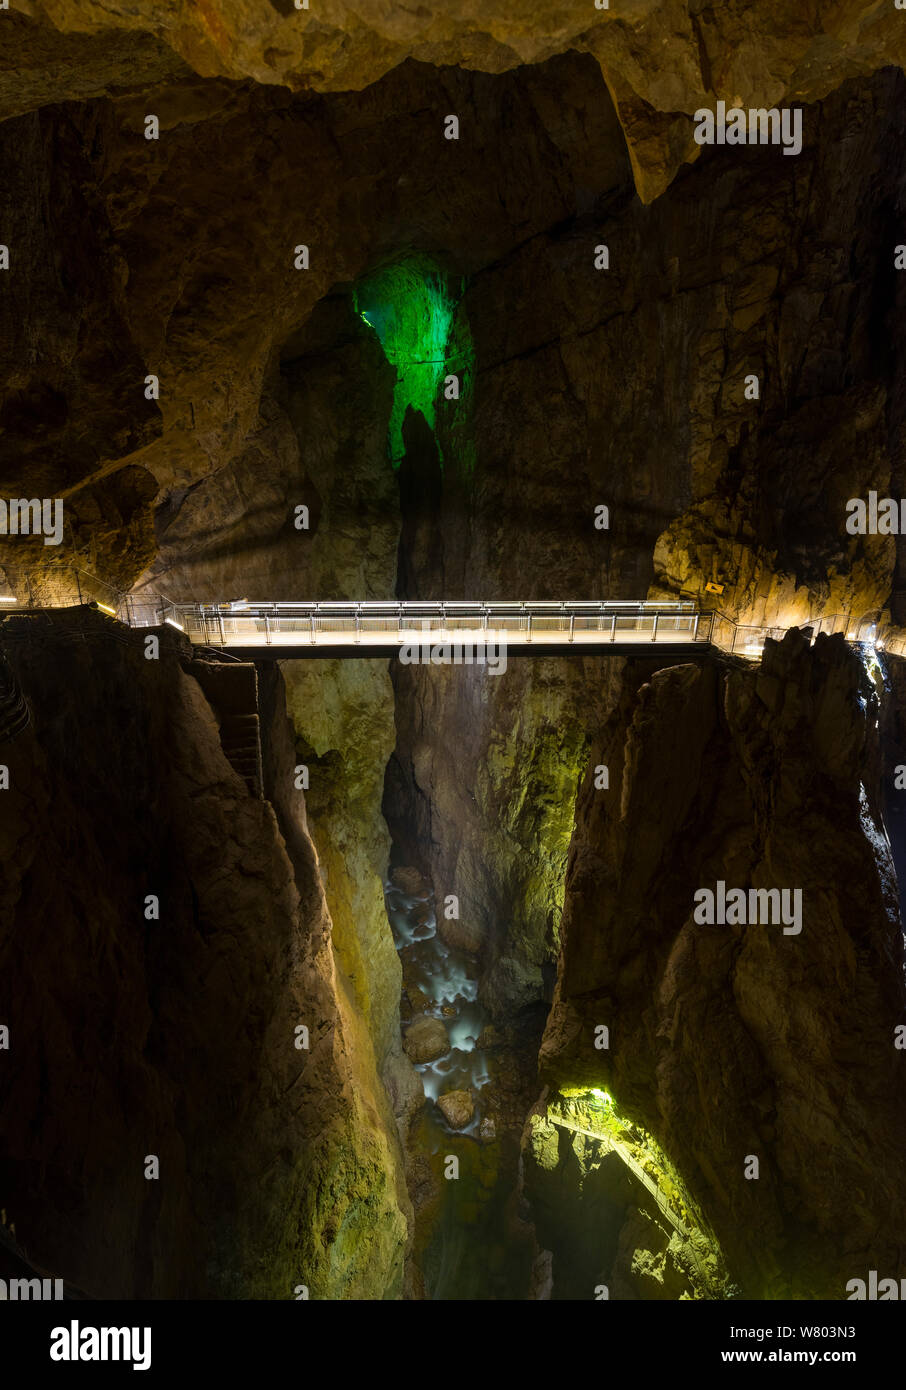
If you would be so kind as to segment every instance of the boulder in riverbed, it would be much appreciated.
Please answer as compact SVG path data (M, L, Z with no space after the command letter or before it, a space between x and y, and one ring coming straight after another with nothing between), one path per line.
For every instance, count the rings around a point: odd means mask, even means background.
M440 1096L437 1103L447 1123L455 1130L462 1130L470 1123L474 1114L474 1104L471 1092L466 1090L458 1090Z
M416 1064L434 1061L449 1051L450 1044L445 1026L441 1020L432 1016L420 1016L407 1030L404 1040L404 1048L411 1061Z
M393 869L390 875L391 881L401 891L414 897L427 898L430 894L430 885L420 870L411 866L400 866Z

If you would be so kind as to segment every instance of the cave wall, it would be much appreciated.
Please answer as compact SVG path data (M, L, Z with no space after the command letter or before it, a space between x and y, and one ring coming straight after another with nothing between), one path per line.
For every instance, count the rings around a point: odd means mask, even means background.
M94 1297L291 1298L300 1283L316 1298L395 1297L402 1289L408 1210L398 1144L366 1027L331 950L330 923L300 794L293 789L294 748L274 671L263 709L267 800L253 796L224 756L214 713L165 629L160 660L146 660L140 634L124 641L102 615L75 609L52 621L7 619L2 648L29 705L31 724L2 750L11 785L0 800L3 875L0 923L1 1015L11 1029L0 1106L4 1145L0 1166L1 1201L28 1256ZM160 897L160 920L145 920L146 894ZM160 1179L144 1178L145 1155L159 1155ZM310 1028L309 1051L294 1047L299 1022Z
M540 16L534 0L509 0L477 10L470 0L455 0L438 12L427 7L371 6L367 13L343 0L299 10L287 0L249 7L243 0L213 0L200 7L191 0L170 0L164 9L148 0L99 8L89 0L14 0L5 18L5 61L0 64L0 110L11 115L51 102L87 98L196 73L210 79L253 80L261 85L278 84L293 92L359 90L375 82L409 56L429 64L503 73L520 64L539 64L570 49L589 55L597 64L617 110L640 198L648 202L663 192L683 162L697 157L690 118L696 109L719 100L757 106L819 100L848 78L868 75L887 64L904 62L906 39L896 8L847 0L807 12L785 0L758 7L688 5L679 0L636 0L603 10L563 0Z
M509 1020L528 1007L550 999L550 984L558 954L562 889L576 793L587 762L591 710L605 718L611 686L623 663L599 658L544 659L512 657L505 672L494 676L481 666L393 666L397 736L393 761L388 770L384 807L400 861L420 864L431 877L438 903L451 893L458 897L458 920L439 920L439 930L447 940L481 956L481 1000L497 1020Z
M627 16L563 15L544 38L522 17L333 17L318 30L280 7L172 6L165 26L143 8L35 3L2 16L8 42L0 52L0 224L13 252L0 340L3 492L65 496L68 528L62 550L0 539L0 583L23 598L71 598L73 561L122 586L179 599L371 596L633 596L724 584L723 607L744 619L793 623L813 613L882 608L896 579L894 541L843 534L845 498L901 488L900 282L891 268L902 208L902 39L896 14L841 5L820 20L772 4L770 15L637 4ZM254 1289L283 1297L290 1264L260 1271L261 1230L283 1251L300 1244L325 1296L399 1291L407 1209L388 1098L404 1114L412 1080L397 1043L398 973L379 893L390 844L380 798L398 844L462 901L461 929L482 954L484 1000L500 1020L546 999L559 946L562 880L576 784L585 767L619 754L636 716L670 778L698 775L728 798L734 834L712 844L713 859L749 868L741 842L784 814L789 779L812 783L824 745L782 743L791 773L761 765L771 693L717 669L655 677L637 706L638 662L516 662L500 680L473 671L288 664L284 670L294 730L278 727L279 691L270 690L274 819L242 802L241 830L280 887L279 941L311 940L300 982L246 939L258 999L282 977L287 1017L298 990L317 1000L340 1044L291 1146L310 1181L282 1157L267 1213L244 1206L221 1240L238 1273L213 1275L198 1254L165 1271L123 1193L110 1215L139 1256L133 1291ZM737 1044L726 1075L681 1046L666 1077L658 1048L673 976L646 1013L637 1074L613 1073L619 1098L666 1147L748 1289L839 1290L828 1234L869 1161L869 1126L899 1135L888 1069L871 1081L833 1042L836 1026L792 969L776 991L802 989L807 1014L750 1047L747 1034L762 1003L758 956L735 972L729 1001L718 944L703 977L681 975L702 1034L714 999ZM862 746L845 662L787 653L773 673L795 708L837 703L828 720L849 749L836 783L849 816L840 827L824 802L814 811L838 903L827 902L835 950L810 963L843 996L863 963L860 1004L887 1020L899 1004L889 888L876 889L871 851L851 812L861 776L876 808L877 752ZM476 355L466 421L444 410L434 434L410 416L399 474L386 456L394 373L353 305L355 286L377 265L414 246L466 284L462 310ZM568 887L560 991L545 1054L552 1087L577 1076L570 1009L607 976L626 903L585 901L576 863L607 885L619 832L594 810L585 786ZM764 149L706 151L692 163L689 113L715 95L751 103L806 102L806 149L795 161ZM886 1146L876 1189L858 1201L845 1258L895 1259L900 1219ZM733 1135L755 1129L772 1154L782 1141L793 1207L770 1181L743 1198L720 1177ZM162 693L192 765L196 738L212 783L225 776L203 701L187 676ZM99 1196L75 1184L72 1244L48 1249L77 1283L114 1288L85 1249ZM823 1135L845 1131L853 1161L833 1177L828 1218L806 1169L816 1147L797 1110ZM172 1144L186 1143L164 1040L163 1079L138 1088L140 1113L156 1104ZM656 872L646 855L689 853L679 829L637 815L643 883ZM663 810L653 752L633 742L626 793ZM94 860L108 830L135 814L126 796L113 819L45 852ZM279 763L311 759L309 822L278 776ZM797 1046L828 1069L825 1088L802 1098L791 1082ZM703 1122L699 1147L680 1132L714 1094L730 1108L727 1134ZM650 965L629 954L627 999L663 960L659 917ZM641 1207L620 1226L615 1268L630 1268ZM193 846L176 846L188 880L218 894ZM659 692L685 702L688 745L676 741ZM350 1250L366 1223L376 1232L371 1272L362 1274ZM15 1172L11 1190L41 1242L51 1237ZM176 828L198 834L182 789L167 786ZM189 1191L203 1191L217 1156L184 1162ZM66 702L68 693L36 666L35 699ZM843 864L871 905L861 937ZM236 911L272 914L242 876ZM75 942L90 914L51 904ZM212 1132L235 1133L219 1092L208 1117ZM841 1119L853 1075L866 1082L855 1118ZM442 141L446 111L463 113L463 141ZM892 1201L890 1246L878 1246L880 1204ZM120 883L114 882L105 933L115 945ZM762 400L745 402L742 385L748 371L761 376ZM291 268L297 241L311 245L311 270ZM147 110L160 114L161 141L143 139ZM599 502L614 514L609 534L592 527ZM237 1196L207 1199L215 1226ZM610 245L611 271L594 272L592 251ZM277 1145L262 1119L252 1157ZM189 1229L179 1204L163 1209L172 1230ZM584 910L603 935L588 944L578 923ZM297 504L311 508L310 533L292 527ZM206 795L214 840L220 816L219 791ZM67 786L76 778L71 747L59 755ZM160 402L145 398L146 374L160 376ZM688 1060L698 1093L676 1074ZM147 988L136 958L134 1000ZM614 745L596 746L609 719Z
M903 938L890 848L880 816L877 749L880 682L837 637L809 643L794 631L767 649L760 670L713 662L664 668L642 683L628 663L622 698L595 745L591 760L610 763L611 791L597 791L587 777L580 794L566 882L558 985L541 1052L541 1075L553 1091L596 1087L609 1092L619 1110L650 1134L675 1166L690 1206L713 1231L744 1298L843 1298L847 1281L869 1268L901 1268L906 1224L899 1174L903 1129L900 1053L893 1032L903 1013ZM694 892L722 879L730 886L802 888L803 924L799 936L772 925L702 925L693 921ZM609 1050L594 1047L597 1024L610 1027ZM748 1155L761 1157L758 1180L743 1177Z
M845 500L895 483L903 393L897 357L899 280L891 266L901 212L902 77L892 69L847 84L806 110L804 153L789 161L773 149L709 150L648 207L639 202L614 106L593 59L573 54L498 77L406 63L365 91L314 97L189 78L168 91L160 142L142 139L143 100L126 95L49 108L2 123L0 154L6 165L13 262L4 286L15 304L1 348L8 374L4 484L12 496L28 483L66 498L67 536L60 551L3 539L0 554L8 586L25 598L28 583L67 592L61 568L74 557L105 579L180 599L230 596L255 584L321 597L391 592L389 555L399 502L383 442L394 373L352 306L352 287L374 264L414 246L467 283L463 303L476 358L465 434L454 413L442 412L436 438L446 464L430 533L443 541L420 585L464 596L531 590L530 596L700 591L706 578L724 583L723 608L750 621L792 623L815 611L863 613L886 604L896 561L892 539L845 534ZM427 123L451 102L475 110L481 146L444 148L442 181ZM313 255L307 272L292 269L292 249L304 235ZM593 247L610 245L611 270L594 271ZM594 530L594 507L610 506L611 531ZM744 378L758 373L762 399L744 399ZM160 376L160 401L145 400L146 373ZM297 505L310 506L310 532L293 527ZM91 333L60 335L66 321L93 325ZM38 192L46 210L34 240Z

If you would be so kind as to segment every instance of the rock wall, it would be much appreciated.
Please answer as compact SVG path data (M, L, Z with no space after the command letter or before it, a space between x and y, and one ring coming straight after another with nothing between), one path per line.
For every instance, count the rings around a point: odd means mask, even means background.
M894 540L845 533L846 499L902 489L901 285L892 265L903 209L903 22L895 9L842 4L818 18L777 2L755 12L637 1L625 11L563 6L539 25L536 5L354 14L340 1L309 15L280 0L250 8L236 0L158 6L17 0L0 18L0 233L12 251L0 343L0 492L64 497L67 529L59 551L27 538L0 539L0 587L22 599L72 599L74 563L135 592L174 598L699 596L710 579L732 617L771 624L881 609L898 583ZM881 757L858 720L855 673L823 645L808 657L787 645L757 678L718 665L663 672L606 658L519 662L498 679L477 671L311 663L284 667L293 732L282 725L280 684L267 685L271 814L232 786L211 733L211 711L186 672L160 692L186 762L207 767L203 795L191 796L166 760L104 806L105 823L61 835L50 797L87 814L103 782L78 795L72 750L61 744L8 847L21 856L22 825L63 864L163 797L175 829L152 844L217 917L223 887L203 851L221 840L221 778L240 808L235 929L272 996L248 914L278 919L268 962L287 1018L300 991L327 1018L332 1060L299 1113L324 1135L302 1178L283 1158L259 1212L221 1191L219 1209L241 1211L223 1239L232 1276L197 1251L171 1276L133 1220L132 1188L111 1209L137 1259L134 1289L282 1290L294 1272L262 1273L259 1228L277 1250L302 1249L325 1296L398 1292L406 1213L389 1107L405 1118L415 1094L398 1035L399 972L379 894L393 830L398 855L461 900L457 937L482 955L482 999L499 1022L542 1007L551 995L576 784L589 767L625 768L627 844L586 786L574 843L559 997L546 1051L550 1087L577 1079L569 1010L619 967L622 994L645 1019L636 1072L612 1080L628 1119L660 1145L691 1212L710 1228L742 1287L765 1293L837 1289L828 1232L864 1175L870 1124L882 1130L881 1178L857 1204L846 1259L876 1251L877 1213L890 1195L891 1077L882 1066L872 1082L831 1040L849 1000L888 1020L899 971L888 898L871 879ZM653 920L644 905L661 856L675 855L684 873L754 871L766 835L774 869L800 841L789 805L813 815L832 943L814 959L790 939L786 975L746 940L728 997L726 947L713 940L700 976L697 937L673 917L672 881ZM399 473L387 455L395 373L357 308L356 289L390 261L415 252L462 289L452 347L470 353L464 407L404 419ZM805 103L805 148L795 160L765 148L699 150L691 141L691 112L720 98L736 104ZM652 1204L637 1206L606 1166L608 1276L635 1295L693 1288L652 1230L648 1284L634 1266ZM538 1230L587 1226L557 1195L565 1164L579 1164L578 1188L600 1207L595 1153L536 1126ZM120 1287L129 1270L83 1253L98 1194L76 1187L69 1275L90 1287ZM181 1143L167 1036L135 1103ZM724 1170L753 1126L785 1178L735 1190ZM825 1219L805 1164L831 1130L846 1136ZM657 939L636 955L610 897L617 865L635 885L628 916ZM112 716L133 708L125 675L110 706L90 687L108 749L120 747ZM113 952L131 863L114 875L100 939ZM784 1022L763 1005L760 972L804 1006ZM735 1039L725 1071L715 1073L710 1006ZM75 700L34 658L34 701ZM792 1075L801 1053L829 1079L801 1096ZM833 736L846 746L831 796L819 765ZM310 764L309 824L285 769ZM54 903L71 947L92 914ZM262 1120L247 1162L275 1151L278 1123ZM687 1011L711 1047L707 1068L679 1029ZM226 1087L211 1100L210 1131L231 1134ZM278 954L301 934L309 944L298 978ZM141 1017L145 961L127 954L133 1002ZM210 997L247 1000L225 966ZM853 818L860 777L868 788L867 839ZM717 1097L728 1118L691 1127L689 1121ZM159 731L147 709L135 725L156 751ZM178 1204L162 1209L173 1233L191 1230ZM567 1246L554 1251L554 1287L562 1297ZM448 111L461 114L461 141L442 139ZM352 1246L361 1238L375 1256L362 1276ZM858 928L845 866L870 919ZM268 1053L269 1096L288 1078ZM143 138L148 111L160 117L160 141ZM309 246L310 269L293 269L296 244ZM846 1120L851 1075L866 1083ZM40 1240L54 1220L27 1209ZM594 529L597 505L610 507L611 529ZM807 959L827 1001L799 976ZM611 252L606 274L593 268L599 244ZM586 1249L581 1279L602 1274Z
M903 1017L903 939L890 851L881 820L876 740L879 686L840 638L820 639L813 648L796 632L769 646L759 670L716 661L665 668L640 685L632 665L627 666L623 697L591 755L612 768L611 792L583 783L567 877L558 986L541 1053L542 1076L552 1093L598 1088L667 1155L690 1209L713 1234L744 1297L844 1298L846 1282L868 1268L901 1269L906 1255L906 1216L900 1182L902 1053L894 1048L894 1028ZM706 925L694 921L694 893L721 880L729 887L802 889L802 933L785 934L781 925ZM596 1049L594 1028L610 1028L610 1050ZM743 1176L752 1155L761 1163L757 1181ZM554 1250L554 1284L568 1250Z
M901 218L902 76L892 69L847 83L805 110L805 149L795 160L770 147L709 149L648 208L639 202L611 97L591 56L572 54L498 76L406 63L365 91L314 97L188 77L166 90L160 142L143 140L144 99L129 95L41 110L4 122L0 137L11 264L6 284L13 306L0 347L8 383L0 413L7 445L4 490L64 496L67 526L60 550L12 537L0 542L4 582L21 597L72 595L72 561L110 581L183 599L282 593L393 595L395 541L417 476L440 474L434 498L404 555L422 587L462 595L699 593L708 579L723 583L722 607L745 620L792 624L816 613L869 612L886 604L896 563L892 538L847 535L846 499L895 486L903 404L894 252ZM417 417L410 417L411 458L395 480L385 447L395 374L354 307L354 286L376 266L414 249L466 286L462 303L474 356L467 404L440 413L436 440L417 439ZM472 109L481 149L444 142L442 180L426 123L450 106ZM293 269L293 249L305 235L312 257L308 272ZM610 271L594 270L594 246L609 245ZM593 528L596 505L610 507L610 531ZM145 399L146 374L159 376L160 400ZM294 529L298 505L310 507L310 531ZM759 400L745 399L745 378L759 376Z
M443 937L481 956L481 1000L497 1020L511 1020L519 1011L549 999L558 952L562 891L576 792L588 758L588 729L595 709L604 718L610 685L623 662L591 657L532 659L510 655L506 671L494 676L481 666L393 666L398 743L388 773L384 806L400 862L421 863L431 878L439 904L449 893L458 897L458 920L438 920Z
M456 0L441 11L372 5L367 13L343 0L299 8L285 0L250 7L241 0L214 0L201 6L186 0L105 5L102 11L89 0L13 0L13 11L5 18L9 57L0 73L3 110L12 115L48 101L70 100L164 80L189 69L204 76L282 85L293 91L341 91L369 86L408 57L437 66L459 66L496 74L573 49L594 56L617 108L640 196L647 202L662 192L683 162L696 157L691 117L695 110L721 99L732 105L767 106L820 99L844 80L905 59L906 41L900 15L892 6L865 7L853 0L807 14L787 0L774 0L755 15L746 8L688 5L679 0L634 0L602 10L564 0L541 15L532 0L506 0L477 10L470 0Z
M305 1283L313 1298L396 1297L401 1291L409 1205L399 1175L399 1150L370 1040L331 948L331 929L301 795L292 789L294 754L278 683L266 691L264 733L267 801L251 795L222 752L215 715L165 629L160 660L146 660L139 633L125 641L101 615L76 609L55 619L6 620L2 648L29 705L31 724L1 750L11 783L0 799L3 874L0 901L1 1016L10 1029L10 1050L2 1052L0 1199L29 1257L96 1297L289 1298ZM144 1177L149 1153L160 1157L160 1180ZM299 1023L310 1030L309 1051L294 1047ZM145 917L148 894L159 897L159 921Z
M352 993L357 1014L370 1035L376 1058L395 1109L402 1117L421 1094L421 1086L402 1050L400 1027L401 968L386 914L382 885L390 862L390 836L381 811L385 769L394 747L393 692L384 660L303 661L283 663L297 764L309 767L309 790L306 798L310 831L318 850L320 872L333 926L332 941Z

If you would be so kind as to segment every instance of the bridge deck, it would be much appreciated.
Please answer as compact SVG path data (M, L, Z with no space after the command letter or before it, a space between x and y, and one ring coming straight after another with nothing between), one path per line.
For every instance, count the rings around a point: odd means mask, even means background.
M538 652L572 647L625 649L654 644L674 646L707 646L711 629L692 603L586 601L575 603L463 603L379 602L307 604L172 605L164 611L164 619L183 631L194 643L274 657L329 650L333 654L373 654L417 652L423 661L436 652L439 661L456 657L458 648L467 664L469 651L478 648L524 648Z
M717 611L699 610L692 600L488 601L370 601L177 603L161 598L145 602L133 595L112 593L109 602L94 598L90 605L139 630L167 623L197 646L229 652L239 660L256 661L332 656L350 658L398 656L422 664L481 664L483 654L490 665L503 648L511 657L579 652L640 653L656 644L659 656L689 656L717 649L758 660L767 638L782 639L786 628L744 625ZM859 620L840 614L819 616L806 625L811 635L838 633L849 641L906 655L906 638L891 630L875 643L877 627L870 614ZM69 609L18 608L16 598L0 596L0 614L65 612Z

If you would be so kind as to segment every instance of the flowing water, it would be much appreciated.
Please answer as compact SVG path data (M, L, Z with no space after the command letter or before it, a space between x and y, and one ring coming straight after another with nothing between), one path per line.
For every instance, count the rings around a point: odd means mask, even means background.
M407 990L418 988L429 1002L420 1012L441 1019L446 1029L451 1050L437 1061L416 1065L427 1098L435 1102L442 1093L458 1090L471 1090L476 1103L473 1120L462 1133L476 1133L480 1127L482 1112L480 1093L490 1080L485 1054L475 1046L488 1019L478 1000L477 962L467 952L446 944L438 934L435 911L430 897L416 897L389 883L385 887L387 909L396 948L403 958ZM435 1107L437 1123L446 1128L442 1113Z
M410 1126L409 1151L429 1161L440 1198L420 1214L416 1229L416 1257L425 1282L426 1296L433 1300L497 1299L525 1297L531 1254L526 1238L514 1225L518 1132L502 1132L495 1085L501 1056L476 1046L489 1019L478 1000L478 962L474 956L444 941L438 932L433 898L404 891L389 881L385 886L386 907L396 946L402 959L406 994L413 1007L413 1018L423 1013L443 1021L450 1049L437 1060L416 1065L427 1101ZM450 1091L469 1091L475 1108L470 1122L461 1130L452 1130L435 1101ZM454 1179L446 1177L451 1156L458 1160L460 1174Z

